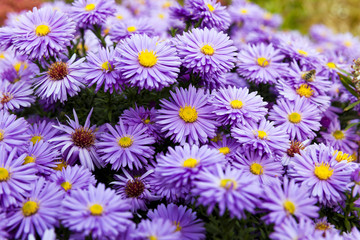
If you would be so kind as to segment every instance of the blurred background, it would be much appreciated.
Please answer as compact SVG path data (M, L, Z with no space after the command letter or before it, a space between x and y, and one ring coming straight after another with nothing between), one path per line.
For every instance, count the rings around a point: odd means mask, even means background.
M331 28L336 32L350 32L356 35L360 35L360 0L251 0L271 12L281 14L284 20L282 27L284 29L297 29L306 34L310 26L315 23L321 23L326 25ZM18 11L22 9L30 9L34 6L38 6L43 0L0 0L0 24L5 20L7 12ZM221 0L224 4L228 4L232 0Z

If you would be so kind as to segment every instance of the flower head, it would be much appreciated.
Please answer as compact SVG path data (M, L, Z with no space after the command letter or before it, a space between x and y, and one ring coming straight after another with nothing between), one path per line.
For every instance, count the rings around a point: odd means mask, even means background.
M176 226L169 220L161 218L156 218L151 221L147 219L143 219L138 226L136 230L131 236L135 239L148 240L146 239L153 240L159 240L163 239L170 240L176 240L180 239L181 233L178 231L176 231Z
M31 85L28 84L23 82L19 82L12 84L11 84L7 81L6 81L1 84L0 85L0 109L10 110L14 110L19 109L25 107L30 107L33 102L34 104L35 100L35 99L33 95L32 96L33 90L31 89Z
M151 23L147 17L143 17L139 18L132 18L122 21L114 23L110 30L109 34L111 38L112 41L118 42L122 40L130 37L136 34L145 34L150 37L154 35L155 30L153 26L151 26Z

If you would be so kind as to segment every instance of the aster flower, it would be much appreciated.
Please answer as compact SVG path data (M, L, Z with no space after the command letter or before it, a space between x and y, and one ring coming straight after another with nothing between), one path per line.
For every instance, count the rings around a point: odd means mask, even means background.
M267 113L267 109L265 108L266 102L264 102L261 96L257 95L257 92L253 92L249 93L249 88L243 88L229 87L227 88L221 88L216 92L214 94L214 98L211 102L216 110L212 111L218 116L216 120L225 125L243 125L248 122L252 121L257 122L263 118Z
M190 188L194 180L201 171L208 168L211 169L217 164L223 165L225 163L225 159L224 155L217 150L213 149L209 149L207 145L200 146L185 144L183 147L177 146L174 148L169 147L167 155L161 155L157 156L157 165L155 169L155 173L162 178L163 185L168 185L180 190L183 188Z
M49 8L40 8L42 9L33 8L33 10L20 15L13 28L13 35L12 40L14 49L21 55L28 55L30 59L37 59L48 58L51 56L57 56L58 53L62 52L74 37L75 31L75 23L69 20L66 14Z
M206 169L199 173L194 183L194 187L192 190L192 195L199 196L197 199L197 203L208 207L207 213L210 214L217 204L219 207L219 214L222 216L227 208L230 212L230 216L240 218L246 218L245 210L254 214L256 206L259 204L259 198L262 193L262 190L259 183L250 178L246 178L242 171L236 169L232 170L228 167L224 172L221 166L217 164L216 170L210 170Z
M240 147L240 144L234 139L229 136L223 136L221 140L216 141L212 140L209 143L209 147L217 150L221 153L224 154L225 158L229 164L230 163L233 161L233 160Z
M104 92L110 91L110 93L113 93L114 89L118 91L120 83L120 78L118 72L117 74L118 69L115 63L116 51L112 48L100 48L96 53L91 51L87 53L87 61L85 64L83 72L85 76L85 80L87 81L89 88L96 83L95 93L104 85Z
M130 211L130 206L129 202L120 198L120 196L116 195L115 191L108 188L106 190L104 184L99 183L97 187L90 185L88 190L79 189L66 196L62 203L62 208L63 212L60 217L64 226L69 228L72 231L81 232L83 236L88 236L90 233L93 238L101 238L104 236L111 238L115 238L120 232L125 232L127 227L131 222L132 215Z
M60 131L62 134L49 140L55 144L57 148L61 148L61 153L66 157L66 161L72 165L78 158L81 164L87 168L92 171L94 170L94 163L97 167L101 167L102 165L95 146L97 141L97 136L99 133L95 130L97 125L90 126L90 119L93 109L91 109L90 113L89 113L85 122L84 126L80 126L76 112L73 109L73 113L75 121L70 119L67 115L68 120L67 122L69 126L64 125L60 123L56 126L56 125L52 126Z
M353 227L350 233L345 235L344 238L344 240L360 239L360 231L355 227Z
M264 209L269 213L262 218L267 222L278 224L282 223L285 219L290 218L294 216L299 219L302 218L311 220L311 218L317 218L318 216L319 207L315 205L317 202L316 198L310 198L307 186L301 186L296 184L294 180L290 180L285 177L282 185L280 181L275 181L273 185L265 186L263 195L264 199L261 204L260 208Z
M7 56L3 56L5 57L0 68L0 76L2 80L6 80L10 82L11 83L25 84L31 85L33 81L32 79L38 71L39 71L37 66L26 58L26 56L16 56L14 52L7 52ZM26 88L30 88L30 85L29 87Z
M249 45L245 48L241 50L238 56L237 71L240 75L253 82L257 83L268 83L273 84L286 73L287 64L282 62L285 56L281 54L279 50L275 49L272 44L266 45L262 43L257 45Z
M96 24L100 25L104 23L109 16L113 16L116 10L114 9L115 1L113 0L77 0L73 3L68 15L74 20L77 21L80 27L87 27L90 25L94 25Z
M12 205L17 205L22 195L31 190L30 186L33 181L38 177L35 175L36 171L33 164L23 165L26 154L23 154L17 157L17 150L18 149L14 148L9 152L6 151L3 146L0 146L0 208L7 208Z
M290 139L293 140L303 141L307 139L313 139L316 135L315 131L319 131L320 127L321 114L316 106L306 101L304 97L298 97L293 101L286 99L279 99L270 111L269 115L269 119L274 121L276 126L283 129L290 135Z
M76 165L72 166L69 166L62 170L63 171L58 171L50 176L50 180L56 183L57 186L64 191L69 194L73 192L74 191L81 189L82 190L87 190L91 184L93 187L96 183L96 181L94 175L86 168L82 166Z
M124 123L121 119L118 124L113 127L109 124L106 124L106 126L109 131L101 135L100 142L96 144L101 157L106 164L110 163L112 169L117 170L122 167L126 167L139 169L146 165L148 161L147 159L151 157L154 153L154 147L150 146L155 142L155 139L147 134L146 133L147 129L140 125L129 126L124 124Z
M146 204L152 201L160 199L151 193L150 185L147 177L155 171L153 170L149 170L142 174L140 173L134 172L134 174L131 174L124 169L122 169L124 176L119 175L115 175L115 181L111 183L115 185L118 195L123 199L131 199L131 212L135 212L140 209L146 211L147 209Z
M281 155L285 152L289 141L288 136L282 129L274 126L274 122L267 121L264 117L259 123L249 122L244 126L240 126L232 128L231 134L243 147L247 147L252 149L256 149L260 150L260 154L263 152L268 154L272 156L276 156Z
M181 235L179 231L176 231L176 226L172 224L173 223L169 220L161 218L159 218L151 221L149 220L142 220L132 235L135 240L147 240L149 239L154 240L152 239L161 240L179 240Z
M326 215L325 217L318 219L316 219L314 228L316 233L320 233L324 240L327 239L338 239L333 235L337 235L341 232L335 228L335 226L328 222ZM330 236L335 238L329 238ZM338 240L343 240L342 238Z
M176 49L165 42L160 42L157 37L151 38L145 35L135 35L130 38L124 40L123 44L117 49L120 55L120 56L117 60L119 63L119 69L125 81L126 81L132 86L137 86L141 89L146 88L144 89L152 90L154 89L159 90L165 87L167 87L176 82L176 79L180 70L180 60L177 56Z
M297 140L289 142L288 148L286 152L287 153L284 153L281 159L282 165L285 166L286 166L292 161L295 154L301 154L300 150L304 150L306 146L310 144L312 142L309 139L302 142L296 141Z
M0 146L3 146L7 151L11 151L15 147L22 147L26 142L29 138L29 136L26 132L28 127L28 124L24 118L20 118L18 119L17 120L16 115L10 114L6 111L1 109L0 114Z
M150 23L149 18L145 17L141 17L139 18L130 18L130 19L119 22L114 23L111 27L109 34L112 41L117 42L118 42L126 38L128 38L136 34L144 34L150 36L148 37L152 37L154 34L155 29L154 28Z
M60 100L62 103L67 100L68 95L72 97L78 94L84 86L83 81L83 75L80 70L80 66L86 58L76 60L76 55L73 55L67 62L57 61L49 66L47 72L40 73L40 76L35 79L34 87L37 88L35 93L42 99L45 99L56 102L56 101Z
M55 123L45 120L41 121L38 121L38 122L31 125L29 125L29 129L28 129L27 133L30 134L30 143L31 141L34 145L38 142L42 140L45 142L47 142L52 138L58 134L58 130L54 128L53 129L53 124Z
M290 218L285 220L282 224L276 225L274 229L274 232L270 234L270 238L276 240L285 240L302 239L306 240L317 239L321 239L321 234L314 231L314 225L312 221L308 219L300 218L298 223L294 218Z
M262 184L269 185L273 184L273 182L280 178L281 179L284 172L282 164L278 161L266 154L262 154L260 150L252 150L248 149L236 155L232 165L237 169L242 170L243 175L250 179L257 180Z
M178 206L172 203L171 203L166 206L163 204L159 205L156 209L148 212L147 216L152 220L160 218L170 220L176 227L176 231L180 232L181 235L179 239L190 240L196 240L205 239L205 232L204 223L196 217L196 213L191 210L186 208L188 207L182 205Z
M30 87L32 86L25 83L19 83L11 84L7 81L0 84L0 109L10 110L14 110L25 107L30 107L32 103L36 102L35 101L35 97L32 95L33 91Z
M6 225L4 224L3 223L0 227L0 239L8 239L9 237L9 235L5 229L6 229ZM0 222L5 223L6 221L6 217L5 213L0 212Z
M212 138L215 137L216 126L218 125L215 121L215 117L212 113L214 109L210 104L209 94L205 93L203 89L197 89L190 85L188 89L178 88L176 89L176 93L170 92L171 96L170 101L164 99L160 100L160 110L158 110L157 123L161 128L161 132L167 132L165 137L171 137L171 139L183 145L187 142L193 144L205 143L208 141L208 137Z
M190 32L186 32L182 35L179 36L175 44L178 51L178 55L181 59L183 66L202 76L211 75L219 75L228 72L234 67L236 52L237 48L233 46L233 41L229 39L229 36L222 32L218 32L214 29L204 28L206 29L194 29Z
M229 13L227 12L226 7L221 5L221 3L214 0L191 0L186 2L185 8L191 13L190 17L193 21L197 22L201 20L201 27L214 28L220 30L227 30L229 27L231 22Z
M42 236L46 229L54 227L57 222L57 217L59 216L61 203L64 195L56 188L54 183L48 182L43 178L40 178L32 184L30 192L26 193L19 206L9 210L8 212L7 225L10 230L14 230L16 232L15 237L17 239L19 238L26 239L28 234L38 234Z
M233 21L238 23L259 22L259 16L263 15L264 10L262 9L256 4L244 1L232 1L232 3L229 7L229 12L230 16Z
M351 175L351 181L348 185L348 187L353 187L352 192L352 196L355 197L359 194L360 194L360 168L358 168L354 170Z
M309 146L299 154L296 154L292 162L289 163L288 175L293 178L298 182L309 187L310 189L311 196L317 198L322 203L336 203L344 198L344 192L348 189L347 185L350 181L350 175L353 170L351 166L347 164L347 161L336 161L336 157L332 152L330 148L322 144L316 145Z

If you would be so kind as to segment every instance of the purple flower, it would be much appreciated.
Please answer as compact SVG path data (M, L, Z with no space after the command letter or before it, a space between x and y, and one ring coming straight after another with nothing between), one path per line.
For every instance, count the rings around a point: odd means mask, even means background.
M84 76L80 69L82 68L78 65L81 65L85 59L85 58L80 59L76 61L76 55L74 55L66 62L60 61L60 60L50 65L47 72L40 73L40 75L35 81L34 87L37 88L35 93L42 99L46 99L55 102L59 100L62 102L67 101L68 95L72 97L78 94L84 86L83 79Z
M286 71L288 64L282 62L285 56L281 54L279 50L275 49L272 44L266 45L262 43L257 45L247 45L247 47L241 50L238 56L238 61L237 65L238 67L237 72L242 76L250 81L257 83L268 83L272 84L276 82L279 78L282 78Z
M135 240L176 240L180 239L181 235L179 231L176 231L176 226L172 224L173 223L169 220L161 218L158 218L151 221L149 220L142 220L132 235L134 239Z
M316 198L310 198L307 186L301 186L296 184L294 180L290 180L285 176L283 184L279 181L275 181L272 185L265 186L264 191L264 200L261 204L260 208L264 209L269 213L262 218L268 223L273 223L278 224L282 223L285 219L292 218L293 216L299 219L302 218L311 220L311 218L317 218L318 216L319 207L315 205L317 202Z
M316 106L306 101L305 97L296 97L294 101L292 101L285 99L279 99L270 111L269 115L269 119L274 121L277 127L284 129L290 136L290 139L293 140L303 141L307 139L313 139L316 135L315 131L319 131L320 127L321 114Z
M145 34L149 36L150 37L154 35L154 33L155 29L151 26L151 23L147 17L141 17L139 18L130 18L126 20L120 22L114 23L111 27L109 34L111 38L112 41L117 42L118 42L126 38L128 38L136 34Z
M76 112L73 109L73 113L75 121L70 119L67 115L68 120L67 122L69 126L64 125L59 122L58 126L54 125L54 128L58 129L62 134L51 139L50 141L55 143L57 148L61 148L61 153L65 156L68 163L72 165L79 159L81 164L87 168L92 171L95 169L94 164L98 167L101 167L102 165L95 146L97 142L97 136L99 133L95 130L97 125L90 126L90 119L93 109L91 109L90 113L89 113L85 122L84 126L80 126Z
M0 109L10 110L14 110L19 109L25 107L30 107L32 103L34 103L36 98L32 95L33 91L31 88L31 85L22 82L11 84L7 81L0 84Z
M297 140L289 142L288 148L281 158L281 161L283 166L287 166L293 159L296 153L301 155L301 154L300 150L304 150L307 145L311 143L311 139L310 141L309 139L302 142L296 141Z
M97 187L90 185L88 190L80 190L74 191L69 195L66 196L62 203L62 209L63 211L60 217L64 226L69 228L72 231L81 232L84 237L91 234L92 238L101 238L104 236L111 238L115 238L120 233L126 231L127 227L131 222L132 215L130 211L130 206L129 202L120 198L120 196L116 195L115 191L108 188L106 190L104 184L99 183Z
M180 70L180 60L177 56L176 49L165 42L161 42L157 37L151 38L146 35L135 35L130 38L124 40L117 50L121 56L117 59L120 71L124 80L132 86L136 86L141 89L156 90L160 90L164 87L167 87L176 82L177 77Z
M227 163L231 163L232 162L234 158L236 153L238 152L240 145L237 141L229 136L223 136L221 140L215 141L212 139L209 143L209 147L217 150L224 155L227 161Z
M207 143L209 137L212 138L216 135L215 131L218 124L215 120L215 117L212 113L214 109L210 104L210 98L208 93L201 89L197 89L190 85L188 89L178 88L176 89L176 93L171 92L170 102L169 100L162 99L160 104L161 108L158 112L157 123L161 128L161 132L167 132L165 137L171 137L171 139L183 145L187 142L191 144Z
M181 59L183 66L202 76L216 75L220 75L229 71L234 67L236 52L237 48L233 46L233 41L229 39L228 35L222 32L218 32L214 29L204 28L206 29L194 29L190 32L186 32L182 35L180 35L175 43L178 51L178 55Z
M15 147L23 147L26 142L28 141L29 137L30 136L26 133L28 128L28 124L24 118L22 118L16 119L16 115L10 114L6 111L1 109L0 114L0 146L3 146L7 151L11 151Z
M60 214L60 208L63 195L52 182L47 182L44 178L40 178L32 184L29 192L24 195L19 206L8 210L7 225L10 230L14 230L16 232L15 237L17 239L21 237L23 239L27 239L27 235L31 234L35 235L36 233L42 236L46 229L54 227L58 222L58 217Z
M329 203L336 203L344 198L344 192L348 189L347 185L350 181L350 176L353 169L346 161L336 162L336 157L331 150L331 149L323 144L309 146L304 150L300 151L302 154L295 154L293 161L290 162L288 171L288 175L303 185L308 186L312 197L318 198L319 202L324 204Z
M176 226L176 231L181 233L180 239L189 240L196 240L205 239L205 232L204 223L196 217L196 212L194 212L190 209L187 209L187 207L182 205L178 206L172 203L171 203L166 206L163 204L159 205L156 209L148 212L147 216L152 220L160 218L164 219L169 220Z
M101 135L100 143L97 143L97 147L103 161L108 164L110 163L113 170L118 170L122 167L126 167L139 169L146 165L148 161L147 159L152 157L154 153L154 148L151 144L155 143L155 139L147 134L146 133L146 128L141 125L137 125L131 126L125 125L122 119L114 128L110 124L106 124L106 126L109 131Z
M214 98L211 102L214 107L213 113L217 115L217 121L224 125L245 125L248 121L257 122L263 118L264 118L267 113L267 109L265 107L266 103L261 96L257 95L257 92L253 92L249 93L249 88L243 88L229 87L227 88L221 88L217 90L214 94Z
M255 209L259 203L259 198L262 193L262 190L259 183L243 175L243 172L236 169L231 170L229 166L224 172L220 165L217 165L216 169L211 170L205 169L199 173L194 183L194 187L192 190L192 195L199 196L197 199L197 204L201 204L208 207L207 213L210 215L215 206L219 205L219 214L224 215L226 209L228 209L232 217L236 216L238 219L246 218L245 211L255 214Z
M52 122L44 120L33 124L34 125L30 125L28 130L27 133L30 134L30 142L32 142L34 144L42 140L46 142L47 142L52 138L58 134L58 130L54 128L53 127L53 122Z
M50 8L40 8L42 9L33 8L33 11L30 11L19 16L19 20L15 24L13 28L13 33L12 40L14 49L21 55L27 55L32 59L37 59L48 58L51 56L56 56L66 48L74 37L75 31L75 23L69 20L66 14L63 13Z
M321 239L321 234L314 231L314 224L311 220L302 218L300 218L298 223L294 218L289 218L284 221L284 222L280 224L275 226L274 231L274 232L270 234L271 239L278 240L292 240L296 239L303 240L308 240Z
M23 154L16 158L17 153L17 149L13 148L10 153L6 151L2 145L0 148L0 207L7 208L12 205L18 205L18 201L20 200L22 195L31 190L30 184L37 179L36 172L37 172L34 167L33 164L23 165L25 156L27 155Z
M9 235L6 230L6 226L5 224L1 224L0 229L0 239L9 239ZM7 220L5 213L1 212L0 213L0 221L1 223L5 223Z

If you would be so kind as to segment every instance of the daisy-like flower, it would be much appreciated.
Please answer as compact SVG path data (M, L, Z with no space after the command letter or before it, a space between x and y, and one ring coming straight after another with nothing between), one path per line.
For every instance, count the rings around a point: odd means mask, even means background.
M95 169L94 164L98 167L102 167L102 162L101 162L96 149L95 145L97 141L97 136L99 133L95 130L97 125L90 126L90 119L93 109L91 109L90 113L89 113L85 122L84 126L80 126L76 112L73 109L73 113L75 121L71 119L67 116L68 120L67 122L69 126L64 125L60 123L56 126L54 124L54 128L58 129L61 135L55 137L50 140L52 143L53 141L57 148L61 148L61 153L66 157L66 161L71 165L79 159L81 164L87 168L92 171Z
M236 52L237 48L233 46L233 41L229 39L228 35L222 32L218 32L214 29L201 29L195 28L190 32L186 32L182 35L179 35L177 41L175 43L178 51L178 55L181 59L183 66L202 76L213 75L220 75L229 71L234 67Z
M33 91L31 88L31 85L21 82L11 84L7 81L4 82L0 83L0 109L10 110L14 110L19 109L25 107L30 107L32 103L34 103L36 98L32 95Z
M347 185L350 181L350 177L353 170L352 166L347 163L347 161L336 161L336 155L334 155L330 148L322 144L316 145L309 146L299 154L296 154L293 160L288 166L288 175L293 178L298 182L309 187L310 189L311 196L317 198L322 204L332 203L336 203L344 198L344 192L349 189Z
M97 187L90 185L88 190L81 190L74 191L69 195L66 196L62 203L63 212L60 217L64 226L69 228L72 231L81 232L84 237L90 234L94 239L106 236L109 238L115 238L120 233L126 231L127 227L131 222L132 215L130 211L130 203L119 196L114 191L109 188L106 189L104 184L99 183Z
M190 17L193 21L197 22L201 20L201 27L215 28L219 30L224 31L228 29L230 25L231 21L230 16L225 6L222 6L221 3L214 0L191 0L186 2L185 8L192 13Z
M119 22L114 23L111 27L109 34L112 41L117 42L118 42L126 38L128 38L136 34L145 34L150 37L154 35L154 33L155 29L151 26L151 21L146 17L141 17L139 18L131 18L127 20Z
M211 102L214 107L215 108L213 112L218 116L217 121L224 125L243 125L251 121L253 122L257 122L263 118L264 118L267 113L267 109L265 107L266 103L261 96L257 95L257 92L253 92L249 93L249 88L243 88L229 87L227 88L221 88L216 92L214 94L214 98Z
M131 203L131 212L135 212L140 209L146 211L147 209L146 204L152 201L157 200L160 198L155 196L151 193L150 185L147 177L155 171L153 170L149 170L142 174L135 171L134 174L131 174L124 169L122 169L124 176L119 175L115 175L115 181L110 184L114 184L118 194L119 194L122 199L130 199Z
M133 238L137 240L176 240L180 239L181 233L178 231L176 231L177 227L169 220L161 218L158 218L151 221L147 219L142 220L132 235Z
M294 180L290 180L285 177L282 185L281 181L275 181L275 183L265 187L264 190L264 199L261 204L260 208L267 210L268 214L262 218L268 223L273 223L278 224L282 223L285 219L294 217L298 218L302 218L311 220L311 218L317 218L318 216L319 207L314 204L318 203L316 198L310 198L309 195L308 188L304 186L297 185Z
M7 223L8 229L16 231L15 238L17 239L21 238L26 239L29 234L35 235L36 233L42 236L46 229L52 228L57 224L60 211L61 202L63 198L63 194L57 188L54 183L46 181L44 178L40 178L30 186L31 190L25 194L21 202L20 206L13 208L8 211Z
M50 180L56 183L57 186L68 194L72 193L72 192L80 189L84 190L88 189L90 185L93 186L96 184L96 180L94 176L88 169L82 166L76 165L72 166L69 166L62 170L63 171L58 171L50 176Z
M115 58L117 54L113 48L104 49L106 48L101 48L96 52L87 52L87 62L85 63L84 70L85 79L87 82L89 87L96 84L95 93L104 85L104 92L110 91L110 93L113 93L114 89L117 90L119 89L119 84L120 78L118 72L117 73L118 68L115 64Z
M278 79L282 77L286 71L288 65L282 62L285 56L281 54L279 50L275 49L272 44L266 45L262 43L257 45L247 45L247 47L241 50L238 56L237 71L240 75L249 80L256 83L268 83L272 84L276 83Z
M55 128L53 128L53 124L55 123L45 120L41 121L39 121L29 126L27 133L30 134L30 138L29 138L31 143L35 144L40 141L42 140L45 142L47 142L52 138L58 134L58 130Z
M101 139L97 145L98 150L101 155L101 157L106 164L111 164L111 169L118 170L122 167L126 167L139 169L143 167L143 165L147 165L148 160L147 159L151 158L154 153L154 147L150 145L156 142L155 141L154 137L149 136L146 132L147 129L140 125L129 126L124 124L124 123L121 119L118 124L113 127L109 124L106 124L106 126L109 131L101 135Z
M34 87L37 88L35 93L42 99L46 99L55 102L59 100L62 102L67 101L68 95L72 97L78 94L83 86L84 88L83 77L84 77L80 66L86 58L76 60L76 55L74 55L66 62L59 60L49 66L47 72L40 73L40 75L35 81Z
M315 132L319 130L321 125L320 122L321 118L321 114L316 106L306 101L305 97L298 97L293 101L286 99L279 99L270 111L269 115L269 119L274 121L276 126L283 129L290 135L290 139L293 140L304 141L308 139L312 139L316 136Z
M124 80L132 86L138 86L140 89L157 90L167 87L176 82L177 77L180 70L180 60L177 56L175 48L171 46L166 42L160 42L157 37L151 38L146 35L135 35L130 38L124 40L120 47L117 49L120 55L117 59L120 71Z
M113 16L116 10L114 7L116 2L113 0L76 0L73 4L69 12L69 15L73 20L77 22L80 27L88 27L89 25L93 25L97 24L100 25L104 23L109 16Z
M261 184L270 185L275 181L280 178L281 179L284 172L282 164L274 158L266 154L262 154L261 151L248 149L236 155L232 165L236 168L242 170L243 175L250 179L258 180Z
M244 126L240 126L232 128L231 134L243 147L247 147L254 150L256 149L260 150L260 154L263 152L268 154L272 156L281 156L286 150L289 141L288 136L282 129L274 126L274 122L267 121L264 117L259 123L249 122Z
M213 169L215 165L219 164L222 165L225 163L225 159L224 155L217 150L213 149L209 149L207 145L200 146L186 144L182 147L177 145L174 150L174 148L169 147L167 155L161 155L157 156L157 165L155 169L155 173L161 178L164 185L168 185L180 190L183 188L190 188L194 180L198 175L200 171L208 168Z
M40 8L42 9L33 8L33 11L30 11L19 16L18 20L12 30L13 34L12 38L13 48L21 55L28 55L30 59L37 59L48 58L51 56L57 56L58 53L62 52L74 37L75 31L75 23L68 18L67 15L59 11L49 8Z
M352 196L355 197L359 194L360 194L360 168L358 168L354 170L351 175L351 181L348 185L349 187L353 187L352 192Z
M4 240L9 238L9 235L7 231L6 230L6 226L5 224L1 224L0 229L0 239L4 239ZM7 221L5 213L0 212L0 222L5 223Z
M322 233L315 232L314 229L314 224L311 220L302 218L300 218L298 223L294 218L291 218L287 219L282 223L278 225L275 225L274 232L270 234L270 238L276 240L286 240L303 239L305 240L310 239L308 240L315 239L322 239L321 234Z
M311 140L305 140L304 142L300 142L295 140L296 141L293 141L289 142L288 149L287 147L286 153L284 153L281 159L282 164L283 166L287 166L296 154L301 154L300 150L304 150L307 145L310 144Z
M356 151L358 147L358 143L356 142L360 140L360 139L358 135L357 136L356 131L354 128L350 128L346 130L341 129L340 122L337 118L330 123L330 124L326 132L320 132L320 135L321 134L325 144L334 148L340 151L346 152L351 154Z
M13 148L11 152L6 151L2 145L0 148L0 207L7 208L12 205L17 205L22 195L31 190L30 186L33 181L37 178L36 174L36 170L33 166L33 164L23 165L26 154L23 154L16 158L17 153L17 149Z
M262 189L259 183L243 175L243 172L236 169L231 170L229 166L224 172L220 165L217 165L216 170L210 170L206 169L199 174L194 182L194 187L192 190L192 195L199 196L197 199L197 203L208 207L207 212L209 215L217 204L219 207L219 214L222 216L227 208L233 218L235 216L239 218L246 218L245 210L251 213L255 213L255 209L259 203L259 198L262 193Z
M209 146L211 148L217 149L219 152L225 155L225 159L227 160L227 163L231 163L232 162L235 155L238 152L240 145L237 141L229 136L223 136L221 140L215 141L210 141Z
M204 223L196 217L196 213L191 210L186 208L188 207L182 205L178 206L172 203L171 203L166 206L163 204L159 205L156 209L148 212L147 216L152 220L160 218L170 220L176 227L176 231L181 233L180 239L189 240L196 240L205 239L205 232Z
M218 124L215 120L215 116L212 113L214 109L210 104L210 98L208 93L205 93L203 89L197 89L190 85L188 89L178 88L176 89L176 93L171 92L170 102L169 100L162 99L160 104L161 108L158 112L157 123L161 128L161 132L167 132L165 137L171 137L171 139L183 145L187 142L191 144L207 143L209 137L212 138L216 136L216 128Z
M28 124L24 118L20 118L18 119L17 120L16 115L10 114L6 111L1 109L0 114L0 146L4 146L5 150L10 151L15 147L22 147L28 141L29 137L30 136L26 133L28 128Z

